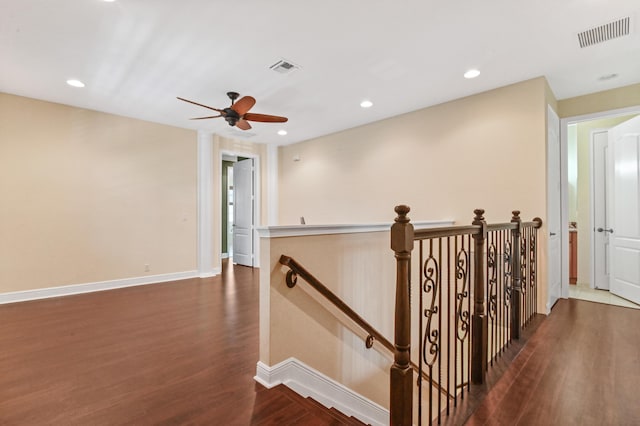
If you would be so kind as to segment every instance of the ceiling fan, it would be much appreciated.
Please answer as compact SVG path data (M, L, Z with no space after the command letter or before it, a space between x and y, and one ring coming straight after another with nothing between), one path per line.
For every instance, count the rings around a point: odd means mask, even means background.
M227 96L231 99L231 106L227 108L221 109L215 108L186 99L179 97L176 99L216 111L219 115L192 118L192 120L197 120L223 117L230 126L235 126L243 130L248 130L252 128L248 121L261 122L273 122L280 123L287 122L288 118L279 116L253 113L248 112L256 103L256 99L250 96L245 96L236 101L240 94L236 92L227 92Z

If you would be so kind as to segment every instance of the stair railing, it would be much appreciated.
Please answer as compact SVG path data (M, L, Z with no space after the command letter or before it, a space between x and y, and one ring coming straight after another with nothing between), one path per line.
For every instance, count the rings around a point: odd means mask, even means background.
M484 218L484 210L477 208L472 225L414 230L408 215L410 208L401 204L395 208L397 216L391 228L391 247L395 254L397 266L396 287L394 362L390 372L390 425L412 425L414 393L411 359L412 346L410 341L412 322L419 327L418 398L418 424L428 424L436 417L439 424L443 412L449 414L451 405L455 407L472 385L485 383L487 370L512 340L520 337L521 328L527 325L536 313L537 295L537 229L541 227L543 221L537 217L531 222L521 222L519 211L513 211L512 222L501 224L487 224ZM411 287L411 253L417 245L419 253L419 282L416 290ZM411 293L420 293L417 299L419 319L412 318ZM427 398L428 412L423 413L422 401ZM433 395L434 383L438 384L439 394ZM439 393L454 396L443 400Z
M287 287L292 288L296 287L298 275L304 279L307 283L340 311L367 333L367 337L365 340L365 345L367 349L372 348L375 341L377 341L393 355L395 347L386 337L364 319L348 305L298 262L290 256L284 255L280 256L279 263L289 268L285 279ZM434 388L444 393L444 398L452 398L454 394L448 394L437 382L432 380ZM417 373L420 372L419 367L414 363L410 361L408 367ZM423 370L422 375L423 379L430 380L427 374Z

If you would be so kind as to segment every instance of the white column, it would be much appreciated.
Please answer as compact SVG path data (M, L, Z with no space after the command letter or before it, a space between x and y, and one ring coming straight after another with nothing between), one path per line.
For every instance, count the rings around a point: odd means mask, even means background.
M213 259L213 234L212 230L213 222L213 172L214 168L213 147L213 134L203 131L198 131L197 140L197 205L198 227L198 240L197 261L198 273L201 278L213 276L218 272L214 270Z
M278 186L278 146L274 145L267 145L267 157L266 162L267 168L266 172L267 176L268 215L267 225L272 226L278 225L278 205L279 201Z

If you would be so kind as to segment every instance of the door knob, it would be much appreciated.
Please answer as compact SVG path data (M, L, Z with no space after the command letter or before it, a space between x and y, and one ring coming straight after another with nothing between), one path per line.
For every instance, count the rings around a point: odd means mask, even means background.
M550 236L555 236L556 234L557 233L551 232L550 231Z
M605 232L612 233L614 232L613 229L608 229L600 227L595 230L598 232Z

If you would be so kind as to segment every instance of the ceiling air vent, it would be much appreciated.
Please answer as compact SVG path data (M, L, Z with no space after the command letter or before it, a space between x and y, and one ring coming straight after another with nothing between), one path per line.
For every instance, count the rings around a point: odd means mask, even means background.
M299 66L290 61L283 59L281 59L269 67L271 69L279 73L286 74L290 73L300 68Z
M233 136L234 137L244 138L245 139L250 138L256 136L256 133L251 132L247 131L242 131L238 130L234 127L228 129L227 133Z
M630 16L616 21L587 30L578 34L578 38L581 49L582 48L597 44L616 38L629 35L630 27Z

